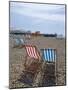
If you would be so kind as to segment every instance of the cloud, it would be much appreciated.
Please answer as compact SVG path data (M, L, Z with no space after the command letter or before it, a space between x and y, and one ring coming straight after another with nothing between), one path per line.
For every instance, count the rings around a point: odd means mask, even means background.
M56 5L42 4L37 4L25 3L21 3L11 2L10 7L12 8L10 9L12 13L17 13L18 14L27 16L32 18L39 19L43 19L40 21L45 20L51 20L54 21L52 20L57 21L65 21L65 14L64 16L65 6L63 5ZM61 13L61 14L60 15L60 13Z
M21 8L26 8L34 10L58 10L63 8L64 10L65 6L66 5L62 5L50 4L42 4L30 3L23 3L17 2L19 3L15 2L11 2L10 6L11 4L11 7L15 7L18 8L16 7Z
M19 9L18 7L18 9L16 8L11 11L14 13L15 13L19 14L23 16L24 15L32 18L46 20L59 21L65 21L65 15L63 14L57 14L59 13L54 14L54 12L50 14L49 11L47 13L46 10L44 14L44 12L40 13L42 12L38 9L38 12L37 12L34 10L27 8L24 10L23 8Z

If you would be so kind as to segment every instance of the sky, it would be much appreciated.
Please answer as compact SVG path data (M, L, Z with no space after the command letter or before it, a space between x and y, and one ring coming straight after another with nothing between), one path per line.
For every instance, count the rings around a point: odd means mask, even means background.
M28 31L26 30L30 31L29 30L33 32L38 31L42 32L40 33L51 34L56 34L54 33L59 34L63 34L61 35L65 36L65 5L48 4L44 4L30 3L13 2L10 2L10 29L15 30L23 30Z

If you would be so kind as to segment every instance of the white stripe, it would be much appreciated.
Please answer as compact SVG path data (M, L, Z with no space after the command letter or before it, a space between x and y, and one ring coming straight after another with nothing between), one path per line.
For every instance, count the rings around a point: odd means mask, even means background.
M34 47L31 47L31 51L32 57L35 57L33 50L34 52Z
M34 57L33 50L32 46L31 48L30 46L31 56L32 57Z
M50 61L52 61L51 50L52 49L49 49L50 57Z

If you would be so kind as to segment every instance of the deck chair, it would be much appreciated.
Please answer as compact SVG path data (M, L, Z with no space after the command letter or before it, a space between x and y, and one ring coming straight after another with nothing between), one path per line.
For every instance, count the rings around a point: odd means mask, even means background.
M52 85L53 84L53 85L56 84L56 80L58 79L56 77L57 76L57 72L56 72L56 54L58 54L56 53L56 49L48 48L46 49L45 47L44 49L41 49L41 52L42 52L42 57L43 59L46 62L46 67L44 71L45 71L44 76L46 77L45 79L47 80L44 80L44 77L43 77L44 83L43 84L45 86L49 84L49 85ZM47 84L48 80L49 80L49 83ZM50 79L48 79L49 77ZM53 83L52 80L53 80ZM52 77L54 77L52 78ZM47 76L47 77L46 77ZM53 79L54 79L54 80ZM54 81L55 80L55 81ZM46 83L46 84L45 83Z
M13 47L15 48L18 47L20 48L21 47L25 44L24 40L19 38L14 39L15 41L15 43Z
M41 66L42 62L40 54L36 47L37 46L29 45L25 45L26 52L27 54L25 60L24 67L25 67L23 71L23 74L21 74L21 79L20 77L19 81L23 81L22 82L27 84L32 85L35 83L35 80L39 71L41 71ZM29 61L28 60L28 56L29 57ZM27 61L30 62L28 64ZM31 58L31 62L30 60Z

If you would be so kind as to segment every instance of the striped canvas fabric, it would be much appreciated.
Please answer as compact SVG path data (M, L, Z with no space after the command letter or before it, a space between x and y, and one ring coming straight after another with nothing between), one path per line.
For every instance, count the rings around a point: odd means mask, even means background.
M16 45L20 45L24 44L24 40L22 39L17 38L16 40L15 38L15 41Z
M26 49L28 56L35 59L39 59L40 55L39 55L38 51L37 51L35 46L28 45L24 46L26 47Z
M47 49L43 48L45 49L41 49L42 53L43 60L49 61L50 62L54 62L56 59L56 50L54 49L50 49L52 48Z

